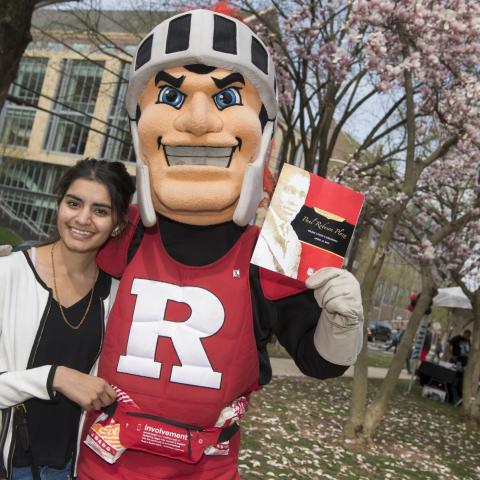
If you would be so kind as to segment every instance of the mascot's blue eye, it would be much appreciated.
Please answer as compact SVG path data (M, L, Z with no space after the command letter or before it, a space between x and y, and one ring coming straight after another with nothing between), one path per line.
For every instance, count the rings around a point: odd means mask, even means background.
M184 101L186 96L181 92L175 88L168 86L164 86L160 91L157 103L163 103L171 106L177 109L181 107Z
M213 96L214 101L218 109L222 110L235 105L242 105L241 98L239 91L235 87L230 87L220 92Z

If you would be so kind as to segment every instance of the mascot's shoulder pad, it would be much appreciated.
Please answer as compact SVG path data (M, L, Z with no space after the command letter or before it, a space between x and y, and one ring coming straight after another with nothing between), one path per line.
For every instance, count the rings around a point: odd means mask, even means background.
M118 237L112 238L105 244L99 252L96 259L98 266L107 273L115 277L119 277L123 274L128 262L128 250L133 237L137 228L141 223L141 218L137 205L130 205L128 213L128 224L123 231Z
M308 290L304 282L299 281L285 276L276 272L275 272L259 267L259 275L261 287L265 298L269 300L278 300L292 296L302 292Z

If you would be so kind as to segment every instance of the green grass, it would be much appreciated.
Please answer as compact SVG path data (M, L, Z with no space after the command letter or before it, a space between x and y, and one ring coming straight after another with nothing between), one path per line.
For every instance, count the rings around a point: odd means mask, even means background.
M22 239L17 235L9 229L5 227L0 227L0 245L7 244L16 245L22 242Z
M373 350L369 349L368 366L374 367L389 368L393 359L393 355L382 350ZM269 353L270 357L283 358L290 358L289 354L286 351L278 342L274 342L267 345L267 349Z
M369 349L368 356L368 366L374 367L389 368L392 362L393 355L383 351L378 351Z
M405 395L406 382L399 382L390 409L380 427L373 446L361 451L351 448L343 441L342 428L349 413L351 380L344 378L319 381L305 377L283 378L273 379L271 384L253 396L253 405L243 421L242 449L240 453L240 471L242 480L262 479L267 480L408 480L472 480L480 478L480 431L467 429L460 421L459 409L421 397L419 387L414 387L410 395ZM379 387L379 381L369 381L370 395Z

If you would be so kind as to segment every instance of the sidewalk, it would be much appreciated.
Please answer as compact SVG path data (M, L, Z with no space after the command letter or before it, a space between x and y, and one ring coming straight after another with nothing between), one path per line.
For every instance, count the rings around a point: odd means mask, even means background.
M292 359L282 358L270 358L271 363L274 376L303 376L299 369L297 368ZM368 369L368 378L378 378L380 379L385 378L388 368L370 367ZM404 380L410 380L411 377L406 370L402 370L399 379ZM354 369L351 367L342 375L345 377L352 377Z

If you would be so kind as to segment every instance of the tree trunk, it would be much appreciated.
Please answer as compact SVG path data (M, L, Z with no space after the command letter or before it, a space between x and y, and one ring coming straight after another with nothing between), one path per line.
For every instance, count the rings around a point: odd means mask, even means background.
M305 170L310 171L308 172L313 172L315 163L316 155L317 152L311 148L309 148L305 149L305 144L304 147L304 160Z
M382 418L386 410L395 388L399 376L408 354L410 348L421 321L435 294L435 287L431 278L428 266L424 265L422 268L422 294L410 318L392 363L382 384L366 413L362 432L367 442L371 441Z
M2 109L10 86L16 75L21 57L32 38L30 33L31 19L36 1L32 0L2 0L2 7L0 17L0 69L3 73L0 77L0 110Z
M338 92L338 87L332 82L330 82L326 91L322 113L319 124L311 140L316 140L312 142L312 149L314 152L314 157L318 155L319 159L316 174L322 177L327 177L330 158L328 155L329 147L329 137L334 128L334 115L337 104L335 98Z
M359 439L364 437L362 432L367 403L368 375L368 344L367 337L368 315L374 292L375 285L382 267L389 244L393 237L395 229L397 225L406 202L396 206L387 219L378 240L361 284L362 297L364 314L365 319L364 324L364 340L362 349L355 365L352 389L352 396L350 414L344 429L344 435L348 440Z
M464 372L462 392L463 401L462 406L462 414L467 420L471 420L475 416L474 411L476 407L475 404L479 390L478 386L480 378L480 291L476 291L472 299L473 315L473 323L471 349L468 362Z
M477 394L474 402L472 402L471 409L471 413L470 422L474 424L475 426L480 427L480 387L477 391Z
M295 145L294 130L288 122L279 122L277 127L281 130L282 134L281 148L280 149L279 156L282 165L289 162L289 157L291 150L295 150Z
M365 415L367 402L368 384L368 345L366 321L364 322L364 336L362 349L355 364L352 388L352 398L351 402L350 415L344 427L344 438L351 440L357 440L362 438L363 422Z

